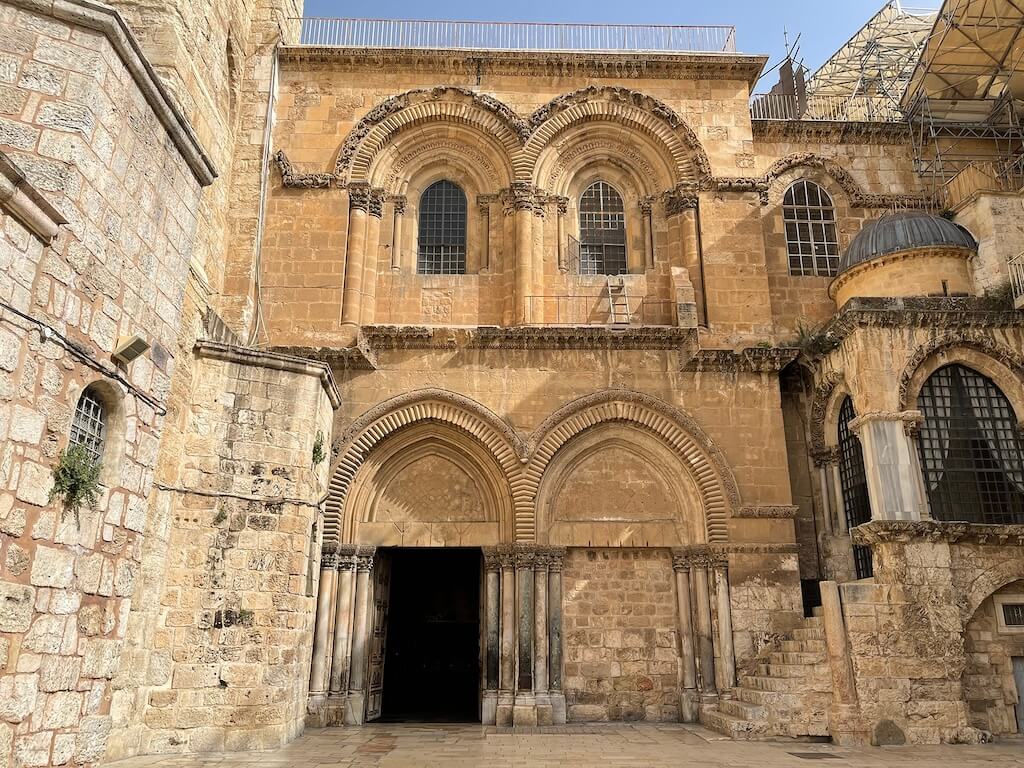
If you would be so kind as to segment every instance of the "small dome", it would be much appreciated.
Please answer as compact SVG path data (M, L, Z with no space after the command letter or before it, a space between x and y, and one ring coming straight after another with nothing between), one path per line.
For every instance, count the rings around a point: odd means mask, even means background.
M840 258L839 273L844 272L856 265L890 253L920 248L935 247L962 248L976 251L978 245L966 230L948 219L921 211L906 211L884 216L877 220L867 223L854 238Z

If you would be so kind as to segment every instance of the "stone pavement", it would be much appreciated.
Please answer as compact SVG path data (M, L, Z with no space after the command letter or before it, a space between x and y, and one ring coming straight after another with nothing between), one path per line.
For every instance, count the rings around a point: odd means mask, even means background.
M341 768L369 767L386 768L661 768L775 768L823 765L832 768L929 768L954 765L958 768L992 768L1024 766L1024 741L1014 740L979 746L916 746L873 748L846 748L820 743L778 742L733 742L703 728L679 724L613 724L545 728L526 733L473 725L374 724L359 728L308 729L305 735L285 748L269 752L173 756L149 756L108 763L105 768Z

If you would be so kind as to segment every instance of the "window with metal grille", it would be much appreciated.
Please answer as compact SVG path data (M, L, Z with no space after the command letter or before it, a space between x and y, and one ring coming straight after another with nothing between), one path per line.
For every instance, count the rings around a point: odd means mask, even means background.
M1024 603L1004 603L1000 606L1002 607L1004 624L1008 627L1015 626L1024 627Z
M960 365L949 365L938 369L925 382L918 399L918 406L924 417L918 442L927 495L932 517L938 520L998 524L1024 523L1024 446L1016 428L1017 421L1010 402L990 379L971 369Z
M859 439L849 427L850 422L856 417L851 398L847 396L841 404L838 421L839 455L839 471L844 510L848 528L852 528L856 526L871 521L871 512L862 449ZM870 546L854 545L853 550L855 570L857 578L868 578L873 572Z
M785 192L783 202L783 216L786 235L790 274L798 276L835 276L838 270L839 254L834 208L831 198L825 190L811 181L800 180L793 183Z
M93 460L98 462L102 458L106 423L106 416L103 403L92 388L87 388L80 397L75 410L70 433L70 445L80 445L89 453Z
M602 180L590 185L581 196L579 214L580 236L580 274L609 275L627 273L625 218L622 196L609 184Z
M430 185L420 197L418 212L418 234L417 271L422 274L464 274L466 270L466 239L467 205L465 193L457 184L447 180L441 180Z

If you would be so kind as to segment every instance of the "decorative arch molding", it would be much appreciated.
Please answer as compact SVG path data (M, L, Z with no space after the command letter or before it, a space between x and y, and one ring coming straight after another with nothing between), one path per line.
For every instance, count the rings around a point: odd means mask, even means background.
M851 207L862 208L886 208L894 206L904 208L926 208L931 206L933 202L932 198L926 195L906 195L876 194L867 192L846 169L834 160L814 153L794 153L781 158L771 165L762 179L761 196L761 204L767 204L771 196L781 198L781 191L772 189L782 176L791 170L805 168L820 170L832 178L847 197Z
M480 187L487 190L496 190L508 185L509 181L501 169L496 168L490 157L486 153L467 143L448 137L440 137L435 139L417 143L413 148L396 151L395 156L384 173L380 173L379 186L394 194L405 194L401 184L405 177L428 159L433 162L455 160L480 179Z
M838 371L829 371L815 388L812 398L811 407L810 444L812 458L824 457L837 446L835 439L830 446L826 433L826 427L832 428L830 419L835 417L838 412L835 404L839 396L845 396L848 392L843 374Z
M325 504L324 537L338 539L344 519L345 505L353 480L375 447L392 434L409 426L428 421L440 422L461 431L477 441L489 452L506 477L513 496L513 515L514 533L517 540L528 534L532 535L533 525L532 498L527 495L518 479L522 472L523 444L511 427L486 407L469 398L441 389L429 388L414 391L389 399L370 409L345 430L336 442L333 451L337 458L331 472L327 498Z
M528 445L530 458L523 479L525 492L532 505L536 499L544 474L557 452L573 438L595 425L616 421L629 423L653 433L673 449L693 475L704 506L708 542L722 542L728 539L727 520L740 504L738 487L720 450L691 416L651 396L628 390L607 390L575 400L554 413L538 427Z
M334 169L335 176L344 183L363 179L375 154L387 143L388 138L398 131L423 122L440 119L460 122L477 127L486 135L495 137L505 148L510 158L515 155L530 133L530 126L509 107L494 97L457 86L441 86L436 88L411 90L391 97L369 111L349 132L339 152Z
M958 332L943 334L918 347L908 361L901 375L899 387L899 400L901 411L913 408L925 379L937 368L947 364L961 363L992 379L1010 401L1020 421L1024 421L1024 403L1021 399L1020 383L1024 378L1024 357L1009 347L979 332ZM949 359L938 360L941 356Z
M551 143L556 136L571 125L586 121L608 121L629 125L655 139L671 157L678 176L675 182L695 185L707 183L711 177L710 162L696 134L670 106L655 98L631 89L608 86L589 86L554 98L534 112L529 119L531 134L516 165L517 177L525 180L531 175L542 150Z

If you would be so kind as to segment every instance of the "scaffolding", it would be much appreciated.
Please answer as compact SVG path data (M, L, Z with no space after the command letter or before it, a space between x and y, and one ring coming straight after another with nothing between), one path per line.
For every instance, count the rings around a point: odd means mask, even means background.
M1017 0L945 0L916 64L900 104L911 130L916 169L951 208L973 189L990 189L994 191L1018 191L1024 181L1024 135L1020 121L1024 91L1024 5Z

